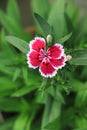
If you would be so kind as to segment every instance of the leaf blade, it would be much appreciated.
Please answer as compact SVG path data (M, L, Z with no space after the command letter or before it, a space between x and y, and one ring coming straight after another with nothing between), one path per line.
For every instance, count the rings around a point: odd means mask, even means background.
M21 52L26 53L29 51L29 47L27 42L18 38L14 36L6 36L6 40L10 43L15 47L21 51Z
M49 34L51 34L52 30L51 26L46 22L44 18L42 18L39 14L35 13L34 14L34 15L40 25L46 36Z
M57 40L61 38L62 37L65 30L65 28L63 27L65 27L64 12L64 4L65 4L64 0L56 0L53 4L53 5L48 18L48 22L53 28L53 34L55 39Z
M61 44L65 42L72 36L72 32L68 34L59 40L58 42L61 43Z
M72 57L72 58L69 62L74 65L87 65L87 50L86 49L84 50L78 50L71 53L70 53Z
M16 0L10 0L8 1L7 10L7 14L14 19L17 23L18 24L20 25L21 22L20 17L19 11L18 7L17 2Z

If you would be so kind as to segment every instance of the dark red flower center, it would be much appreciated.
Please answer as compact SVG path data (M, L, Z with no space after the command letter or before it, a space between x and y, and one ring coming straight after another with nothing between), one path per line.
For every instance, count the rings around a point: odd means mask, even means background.
M45 58L49 58L49 55L47 51L42 49L41 49L39 53L39 60L41 60L41 61Z

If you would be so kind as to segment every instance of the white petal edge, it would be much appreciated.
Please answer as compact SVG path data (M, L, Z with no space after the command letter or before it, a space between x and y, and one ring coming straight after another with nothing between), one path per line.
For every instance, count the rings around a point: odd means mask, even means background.
M60 47L60 48L62 52L60 56L61 57L59 57L55 59L60 59L64 54L64 50L62 45L58 43L57 43L53 45L59 47Z
M51 74L49 74L45 75L41 70L39 66L39 71L43 77L48 78L49 77L50 78L54 77L57 73L57 70L56 70Z
M30 41L29 45L30 51L34 50L32 48L32 46L35 41L36 40L40 40L44 42L46 47L46 42L44 38L40 37L35 37L34 40Z
M51 64L54 69L59 70L57 69L61 69L67 64L64 62L68 61L66 59L66 55L65 54L63 55L64 59L63 65L62 65L58 67L56 67ZM55 57L55 59L56 59L56 58Z
M26 54L27 58L27 63L29 68L31 68L35 69L39 67L40 66L33 66L31 63L29 58L30 52Z
M54 44L59 47L60 47L60 48L62 52L59 58L57 59L60 59L64 54L64 49L62 45L58 43Z

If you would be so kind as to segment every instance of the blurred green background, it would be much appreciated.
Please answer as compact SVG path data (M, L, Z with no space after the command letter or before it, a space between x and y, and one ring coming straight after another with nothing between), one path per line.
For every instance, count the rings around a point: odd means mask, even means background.
M30 2L33 0L17 0L18 5L19 7L22 20L22 23L24 27L25 27L29 26L33 24L33 19L31 13L31 7ZM75 5L80 6L81 12L80 11L80 16L82 16L86 14L87 12L87 0L73 0L75 1ZM6 7L8 0L0 0L0 9L1 9L5 10L6 8ZM53 1L55 0L51 0L49 1ZM65 0L68 1L70 0Z
M11 0L0 0L0 112L1 110L0 117L0 130L87 130L87 66L73 66L69 64L67 68L58 73L61 76L58 76L52 80L45 80L42 78L37 70L30 69L27 67L25 54L28 44L27 44L33 37L31 32L33 31L33 35L35 35L35 32L43 34L33 16L32 10L38 12L47 20L49 13L54 2L58 0L49 0L53 4L49 4L48 0L18 0ZM66 11L69 16L67 22L68 29L68 33L74 32L72 36L69 40L66 40L64 46L67 48L72 50L87 49L87 4L87 0L76 0L73 6L73 0L67 0L68 3ZM60 37L60 33L61 27L57 25L57 22L61 23L65 23L65 21L60 22L60 19L64 20L60 13L59 14L57 21L58 22L54 21L57 16L50 19L56 23L53 25L57 30L57 26L60 28L58 36ZM11 37L10 41L12 42L12 45L8 44L6 37L7 34L19 37L17 38ZM59 0L60 2L60 8L62 13L64 5L63 0ZM86 63L85 59L87 55L83 50L82 54L85 58L81 57L85 64ZM13 47L15 43L20 44L21 42L20 48L21 49ZM57 9L55 5L52 11L55 13ZM61 33L63 37L66 32L66 28L64 28L64 34ZM54 89L56 85L56 92L54 95L53 87ZM45 6L41 7L42 1ZM33 2L33 6L31 8L31 2ZM30 29L33 25L35 28ZM84 19L80 19L84 17L82 16L86 16ZM46 129L42 128L46 125ZM21 45L25 44L26 47ZM45 86L46 90L42 87ZM18 10L20 10L20 16ZM79 12L80 10L80 15L78 16ZM79 64L81 65L81 59ZM23 53L19 52L22 50ZM74 72L73 70L74 67Z

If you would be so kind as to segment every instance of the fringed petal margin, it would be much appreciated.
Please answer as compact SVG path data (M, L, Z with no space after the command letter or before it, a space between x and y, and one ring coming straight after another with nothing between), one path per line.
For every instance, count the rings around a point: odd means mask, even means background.
M60 59L61 57L62 55L63 57L64 51L63 46L59 44L56 44L52 46L53 47L48 48L47 52L50 56L51 58L55 58Z
M34 69L38 67L39 67L41 61L40 61L38 57L40 57L38 55L40 54L36 51L32 51L27 54L27 59L28 61L27 62L30 68L34 68Z
M50 62L52 66L56 69L60 69L65 66L66 58L65 54L64 56L63 56L59 59L50 59Z
M46 77L50 77L50 78L56 75L57 71L58 70L54 69L50 63L51 62L42 62L40 65L40 66L39 70L42 76Z
M31 41L29 45L30 49L30 51L34 50L38 52L42 49L45 50L46 46L46 44L45 39L40 37L36 37L35 39Z

